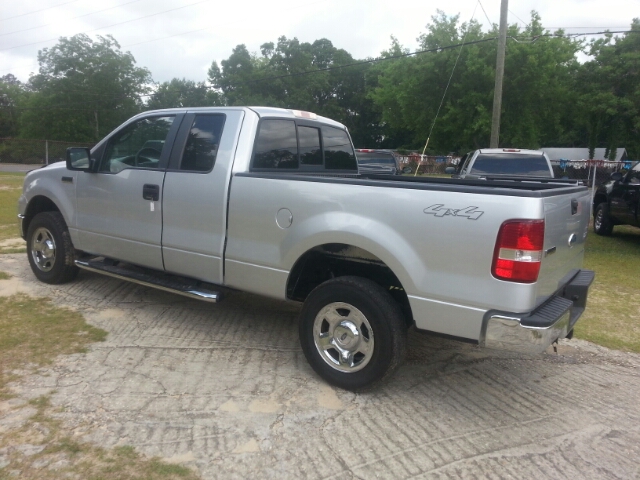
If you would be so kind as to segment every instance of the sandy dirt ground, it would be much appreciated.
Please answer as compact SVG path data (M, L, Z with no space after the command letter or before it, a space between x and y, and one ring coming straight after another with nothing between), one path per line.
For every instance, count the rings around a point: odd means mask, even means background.
M110 332L105 342L93 345L88 353L60 358L55 364L13 386L16 393L26 399L53 392L52 403L62 411L57 415L78 438L104 446L132 445L146 455L160 457L196 468L205 479L284 478L328 479L333 478L569 478L573 479L640 478L640 356L612 351L578 340L562 342L557 352L534 357L487 351L468 345L411 332L409 360L388 383L369 393L356 394L332 388L321 381L307 364L298 344L296 320L299 306L234 292L218 305L207 304L83 271L72 284L51 286L35 282L24 254L0 256L0 270L12 274L11 280L0 281L0 296L22 291L81 312L90 323ZM0 416L0 428L7 418Z

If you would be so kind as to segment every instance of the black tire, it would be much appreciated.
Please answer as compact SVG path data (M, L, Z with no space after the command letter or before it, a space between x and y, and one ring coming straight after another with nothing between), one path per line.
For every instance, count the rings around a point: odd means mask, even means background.
M74 264L75 256L75 251L63 216L58 212L41 212L32 219L29 225L27 233L27 255L33 273L40 281L51 284L59 284L71 281L76 277L79 268Z
M306 358L315 372L327 382L341 388L354 391L369 387L389 377L404 360L407 349L407 327L399 305L384 288L370 280L361 277L345 276L327 281L315 288L306 299L300 316L299 329L300 342ZM350 355L343 358L340 351Z
M604 202L597 205L594 215L594 232L599 235L604 236L608 236L612 233L614 225L610 217L609 212L609 208L608 203Z

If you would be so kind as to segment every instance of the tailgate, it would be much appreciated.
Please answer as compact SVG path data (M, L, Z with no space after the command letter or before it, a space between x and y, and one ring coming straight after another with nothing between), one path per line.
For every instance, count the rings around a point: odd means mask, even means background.
M543 302L572 278L582 266L585 242L588 229L590 209L590 195L587 189L574 193L544 198L545 222L545 234L542 263L537 288L537 305Z

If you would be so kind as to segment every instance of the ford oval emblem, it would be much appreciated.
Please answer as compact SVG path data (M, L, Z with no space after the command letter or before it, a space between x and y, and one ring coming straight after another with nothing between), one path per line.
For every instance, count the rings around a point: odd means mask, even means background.
M573 247L577 239L577 237L575 234L571 234L568 239L568 245L570 248Z

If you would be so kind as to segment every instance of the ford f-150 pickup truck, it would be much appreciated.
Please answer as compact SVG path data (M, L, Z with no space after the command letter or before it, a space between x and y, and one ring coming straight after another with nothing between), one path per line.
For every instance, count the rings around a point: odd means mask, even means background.
M531 150L507 148L503 149L482 149L469 152L461 158L457 168L448 166L445 172L453 174L454 178L496 178L509 176L515 177L543 179L548 178L553 180L554 176L550 160L544 152Z
M360 175L350 136L344 125L308 112L261 107L179 108L147 112L128 120L91 149L69 148L66 163L50 165L27 174L19 204L20 225L32 271L42 282L59 283L73 280L80 268L210 302L220 301L225 290L237 289L269 297L303 303L299 324L300 342L305 356L319 376L339 387L356 390L385 378L403 361L407 347L408 326L490 347L532 353L544 351L553 341L570 336L574 325L584 310L593 272L581 269L589 216L589 192L578 184L487 180L429 179L393 175L373 177Z

